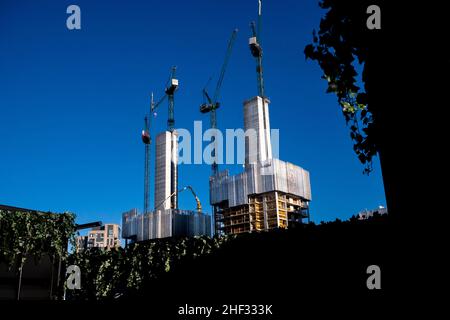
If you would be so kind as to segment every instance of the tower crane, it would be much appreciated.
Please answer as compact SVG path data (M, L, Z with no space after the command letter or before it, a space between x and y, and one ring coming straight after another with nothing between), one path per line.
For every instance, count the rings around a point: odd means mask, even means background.
M204 101L200 108L200 113L210 113L210 125L212 129L217 129L216 114L216 110L221 106L218 100L220 95L220 91L223 81L225 73L231 54L233 46L238 30L239 29L234 29L229 40L224 60L219 77L218 79L213 97L211 98L206 89L206 87L202 90ZM217 174L218 170L218 165L215 160L215 147L213 156L214 160L212 165L212 169L213 175Z
M142 130L141 138L145 146L145 161L144 184L144 213L147 213L149 208L150 170L150 153L151 137L150 133L151 119L152 115L165 99L167 96L169 101L168 106L168 119L167 124L168 130L172 132L174 129L174 94L178 87L178 79L175 78L176 67L174 66L171 70L170 76L166 84L165 93L156 104L154 101L153 93L151 94L150 113L147 117L147 114L144 119L144 130Z
M173 132L174 128L175 121L174 118L174 94L178 87L178 79L175 78L176 67L173 67L169 81L169 85L166 85L165 94L168 98L169 103L168 110L168 119L167 123L168 131ZM155 110L156 108L158 106L155 106Z
M149 131L149 120L147 116L145 116L144 123L144 130L142 130L142 140L145 146L145 162L144 167L145 165L144 180L144 209L143 213L145 214L148 212L149 198L149 177L150 155L150 149L151 139ZM152 101L153 99L153 93L152 95Z
M252 56L255 58L256 62L257 81L258 91L258 95L262 98L264 103L265 94L264 87L263 71L262 62L262 58L263 52L261 44L261 31L262 9L262 0L258 0L258 16L257 25L255 22L251 22L252 36L249 40L249 45Z
M196 203L196 209L198 214L201 214L202 212L202 208L201 203L198 197L191 186L189 185L188 185L174 192L163 201L157 206L156 205L155 209L164 205L164 203L175 195L180 193L186 190L190 190L191 194L194 196Z

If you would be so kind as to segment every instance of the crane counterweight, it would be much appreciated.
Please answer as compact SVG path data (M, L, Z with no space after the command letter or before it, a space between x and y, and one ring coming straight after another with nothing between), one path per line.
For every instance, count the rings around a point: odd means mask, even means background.
M178 86L178 79L172 78L170 82L171 82L171 84L167 89L166 87L165 93L168 95L173 95L176 90L177 90Z
M249 45L251 52L252 56L256 58L262 56L262 49L259 43L258 42L256 37L252 37L250 38L249 39Z
M146 144L146 145L151 143L151 139L148 131L144 130L142 130L142 134L141 135L143 143Z

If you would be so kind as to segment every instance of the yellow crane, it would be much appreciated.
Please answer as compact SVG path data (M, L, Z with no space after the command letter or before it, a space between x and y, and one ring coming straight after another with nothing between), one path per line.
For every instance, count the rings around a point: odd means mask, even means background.
M174 195L182 192L186 190L190 190L195 199L196 203L196 209L198 214L201 214L202 212L202 208L201 203L198 197L191 186L189 185L188 185L174 192L169 196L155 208L155 209L161 206Z

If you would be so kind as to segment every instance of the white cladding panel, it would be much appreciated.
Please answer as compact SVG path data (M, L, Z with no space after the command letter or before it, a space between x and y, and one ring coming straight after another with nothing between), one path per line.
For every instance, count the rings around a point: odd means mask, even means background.
M128 212L123 213L123 219L122 230L126 229L136 231L127 233L126 239L136 236L137 241L142 241L151 239L171 237L172 236L197 236L206 235L211 236L211 216L193 211L189 210L168 209L162 211L150 212L146 214L134 215L130 216ZM137 213L137 209L133 209L135 213Z
M211 204L217 204L223 201L228 200L230 208L231 207L248 203L248 195L257 194L273 191L279 191L298 196L306 200L311 200L311 191L309 177L309 172L296 165L276 159L270 159L260 164L254 165L247 165L244 172L233 176L229 176L227 171L219 173L216 177L212 176L210 179L210 194Z
M171 203L170 201L165 201L171 194L176 185L172 186L172 173L175 178L173 182L176 184L177 168L178 135L175 130L173 133L165 131L156 136L155 169L155 192L154 205L157 210L161 210L170 209ZM172 166L172 161L176 165Z

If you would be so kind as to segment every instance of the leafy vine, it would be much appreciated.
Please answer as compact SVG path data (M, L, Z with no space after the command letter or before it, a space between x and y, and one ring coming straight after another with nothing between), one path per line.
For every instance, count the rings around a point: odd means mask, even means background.
M74 243L75 227L75 215L71 213L67 213L57 214L49 212L35 212L0 209L0 261L8 264L10 268L16 265L20 269L28 258L33 258L38 262L43 254L48 254L51 259L57 257L65 260L68 255L68 243Z
M359 7L352 7L347 1L331 0L325 0L318 3L321 8L329 10L321 21L319 32L313 31L313 42L305 47L304 52L307 59L316 60L323 71L323 78L328 82L327 93L335 93L346 122L350 127L350 136L353 142L353 148L360 162L365 166L364 173L369 174L372 170L372 160L377 152L374 130L373 118L369 108L367 88L362 89L356 85L358 73L355 68L356 57L363 70L361 80L366 84L367 76L365 66L368 54L367 45L361 24L361 11Z
M212 237L200 236L202 237L157 239L149 242L135 243L126 248L116 248L109 250L103 250L99 248L92 248L73 253L69 258L69 263L78 265L82 271L81 284L81 289L68 292L67 298L77 300L97 300L112 299L137 292L154 280L169 272L183 261L210 254L220 248L236 236Z

